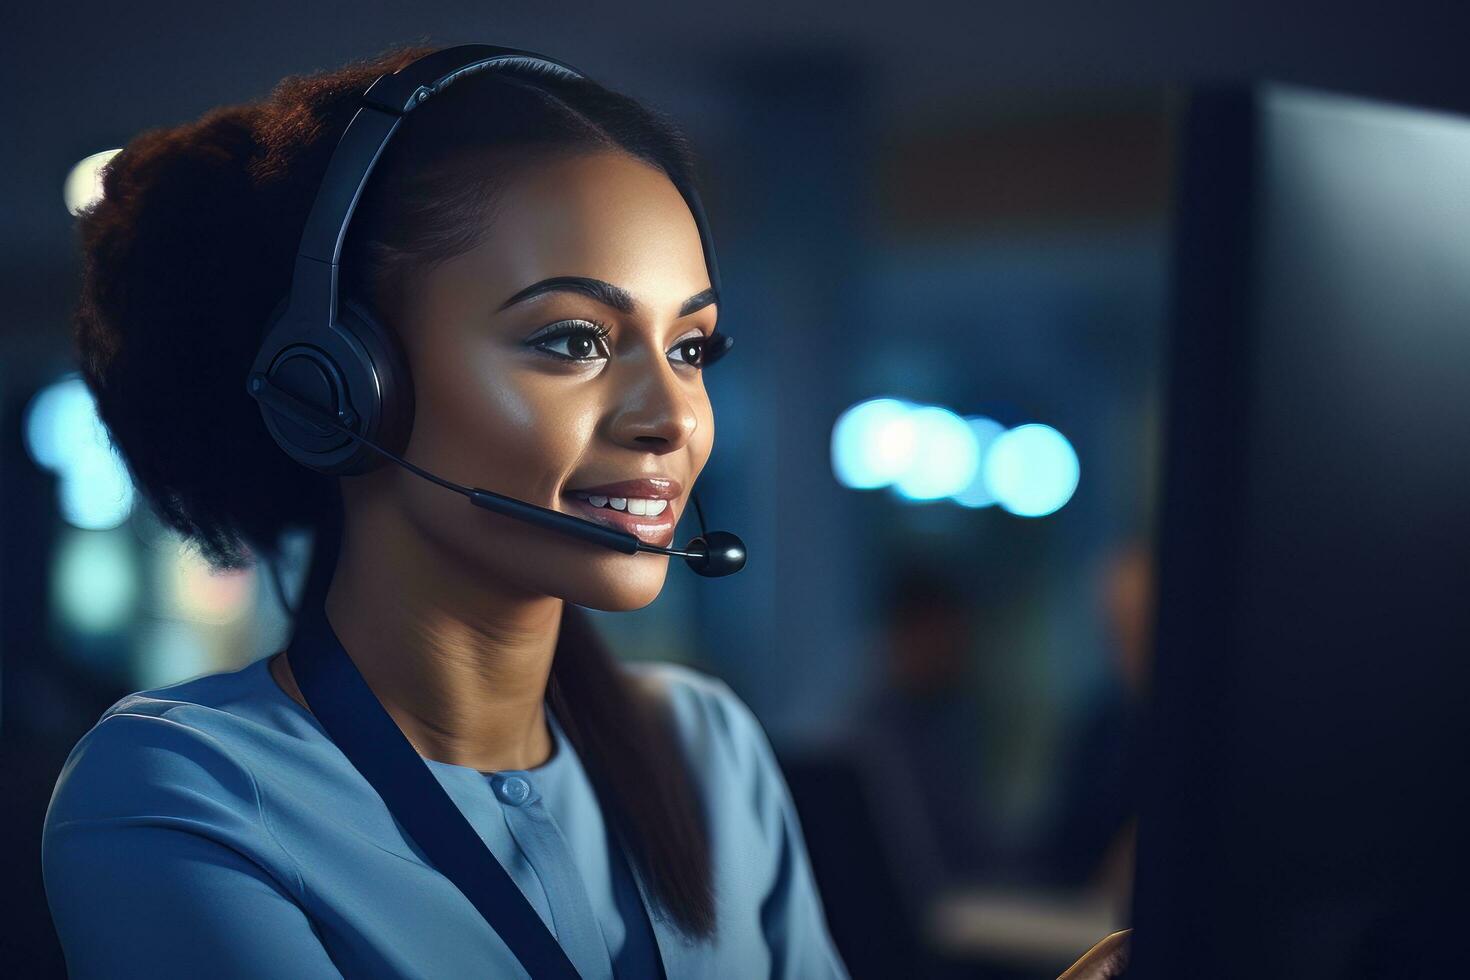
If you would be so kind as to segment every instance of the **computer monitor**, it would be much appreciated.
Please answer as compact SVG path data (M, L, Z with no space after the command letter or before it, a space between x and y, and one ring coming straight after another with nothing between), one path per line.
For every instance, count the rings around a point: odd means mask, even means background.
M1142 793L1129 978L1336 978L1447 976L1458 965L1470 888L1466 879L1466 763L1470 750L1470 264L1470 118L1283 86L1197 91L1181 113L1157 574L1158 602Z

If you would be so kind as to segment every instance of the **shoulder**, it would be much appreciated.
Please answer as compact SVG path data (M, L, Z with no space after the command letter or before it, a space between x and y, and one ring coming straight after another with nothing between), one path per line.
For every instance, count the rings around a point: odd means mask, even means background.
M709 779L741 784L746 792L756 791L761 784L780 776L767 734L754 712L723 679L689 665L665 661L632 661L625 665L642 685L666 701L681 739L692 763Z
M40 851L42 880L53 918L75 975L120 975L165 947L197 966L206 961L230 976L279 974L280 970L246 968L244 956L264 953L224 947L217 940L236 930L262 929L303 963L322 959L297 908L306 898L300 869L273 830L247 751L265 729L255 676L224 673L126 695L111 705L73 747L58 776L43 822Z
M761 921L775 923L784 957L831 947L829 938L814 946L824 927L795 802L763 725L749 706L721 679L693 667L667 662L641 662L630 666L644 683L662 690L671 708L692 770L703 789L717 854L722 855L726 886L753 897L761 905ZM820 952L821 963L788 964L773 971L783 976L846 975L827 964L836 953Z
M177 820L182 823L219 821L240 810L259 815L259 793L250 769L240 761L239 747L255 723L235 708L244 695L245 669L206 675L173 685L130 693L112 704L71 749L58 777L46 814L45 833L49 837L67 823L140 817Z
M643 687L668 702L682 728L703 730L729 741L750 736L752 728L760 729L760 725L753 712L723 679L687 664L668 661L631 661L624 666Z

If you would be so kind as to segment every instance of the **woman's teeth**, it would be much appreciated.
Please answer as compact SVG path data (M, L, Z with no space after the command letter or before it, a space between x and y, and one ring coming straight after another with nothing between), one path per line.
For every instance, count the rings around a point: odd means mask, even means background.
M651 499L611 497L596 495L588 495L581 497L596 507L608 507L635 515L652 517L660 515L667 507L668 501L664 499Z

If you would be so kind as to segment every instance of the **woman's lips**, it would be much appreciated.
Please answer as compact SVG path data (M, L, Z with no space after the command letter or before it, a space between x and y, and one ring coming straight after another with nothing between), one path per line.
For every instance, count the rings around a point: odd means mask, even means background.
M566 493L563 498L568 501L576 515L636 536L643 542L661 547L670 547L677 519L672 504L656 517L637 515L607 507L594 506L590 502Z

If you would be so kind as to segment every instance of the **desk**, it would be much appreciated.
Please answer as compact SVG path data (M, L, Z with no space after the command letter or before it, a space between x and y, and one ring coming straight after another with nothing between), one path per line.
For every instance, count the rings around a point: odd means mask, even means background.
M923 925L927 945L952 960L992 963L1058 974L1103 937L1125 927L1126 903L1106 893L995 888L967 888L943 893L929 906Z

